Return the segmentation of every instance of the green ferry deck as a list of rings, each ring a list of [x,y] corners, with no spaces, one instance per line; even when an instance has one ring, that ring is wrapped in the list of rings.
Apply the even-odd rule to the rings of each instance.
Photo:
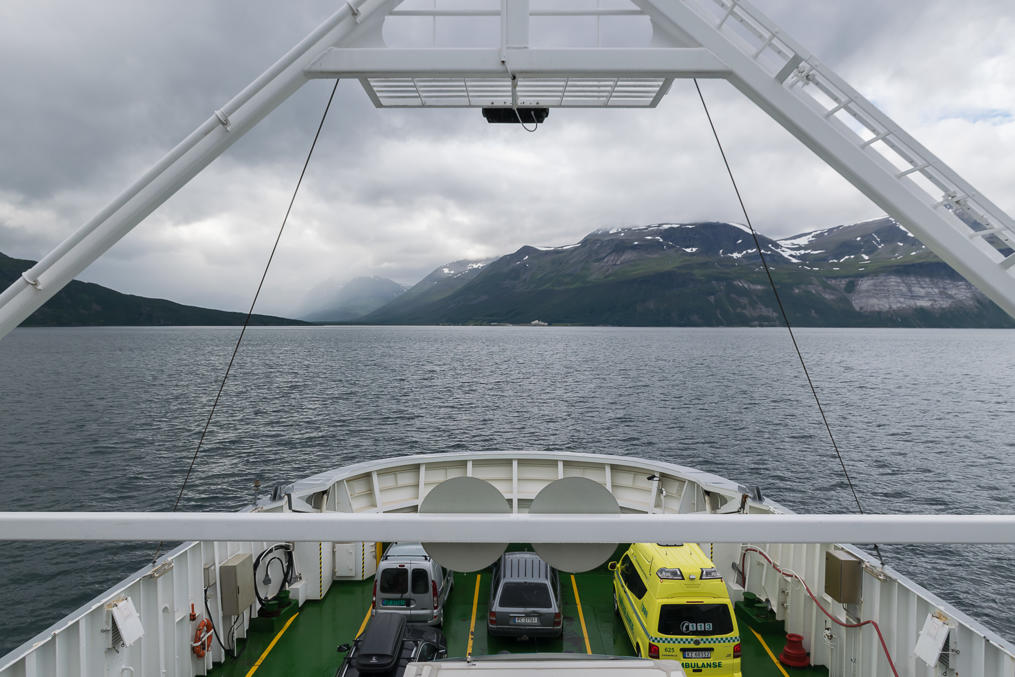
[[[572,575],[561,572],[561,588],[564,601],[563,638],[519,640],[487,636],[486,628],[487,606],[490,581],[489,571],[455,575],[454,586],[447,604],[443,628],[450,658],[503,653],[564,653],[633,656],[633,650],[623,625],[613,612],[611,573],[604,566],[590,572]],[[209,674],[215,677],[334,677],[345,655],[336,651],[338,645],[352,642],[369,620],[373,583],[371,579],[353,582],[335,581],[323,600],[306,602],[301,608],[260,627],[252,626],[246,638],[238,641],[240,655],[214,668]],[[742,641],[742,668],[744,677],[828,677],[825,668],[792,668],[780,665],[777,658],[785,643],[785,633],[770,622],[751,627],[746,608],[738,602],[736,609]]]

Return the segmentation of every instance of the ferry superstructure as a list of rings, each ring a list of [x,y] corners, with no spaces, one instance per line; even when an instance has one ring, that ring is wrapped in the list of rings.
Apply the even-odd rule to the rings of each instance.
[[[239,514],[0,514],[0,539],[185,540],[189,541],[0,661],[0,675],[206,674],[226,653],[212,644],[200,657],[192,650],[202,597],[215,588],[208,612],[218,627],[229,624],[223,616],[222,567],[235,555],[256,554],[276,542],[293,542],[299,579],[292,589],[301,605],[322,599],[333,584],[355,580],[348,563],[358,551],[363,579],[370,545],[383,540],[483,543],[494,533],[507,543],[613,543],[659,539],[661,533],[709,544],[727,582],[767,601],[788,630],[803,635],[813,660],[834,675],[889,675],[888,655],[900,675],[1015,675],[1015,647],[844,541],[1015,543],[1015,519],[1009,516],[793,516],[763,497],[726,480],[667,464],[629,457],[507,452],[408,457],[375,461],[299,482],[275,500]],[[311,79],[356,79],[377,107],[469,107],[535,124],[550,107],[653,108],[677,78],[725,78],[1006,311],[1015,316],[1014,223],[1007,215],[748,3],[737,0],[634,0],[622,9],[559,9],[528,0],[507,0],[473,9],[401,9],[397,0],[348,1],[298,45],[225,105],[96,216],[0,294],[0,337],[10,331],[297,89]],[[624,48],[534,46],[530,40],[532,19],[546,15],[566,19],[638,17],[651,25],[651,39],[643,46]],[[484,48],[392,48],[384,45],[384,22],[418,17],[499,20],[500,43]],[[526,508],[535,495],[554,480],[582,476],[605,486],[618,499],[622,515],[529,515]],[[498,489],[510,510],[503,515],[417,514],[420,503],[439,482],[459,476],[482,478]],[[863,571],[859,600],[842,604],[829,596],[827,618],[799,582],[822,591],[829,553],[842,553]],[[886,641],[837,624],[875,620]],[[256,604],[232,618],[236,636],[245,636]]]

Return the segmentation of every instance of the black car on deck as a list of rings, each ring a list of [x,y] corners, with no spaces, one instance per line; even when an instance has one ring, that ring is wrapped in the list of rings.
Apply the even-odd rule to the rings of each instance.
[[[354,641],[353,646],[341,645],[338,650],[348,652],[342,664],[336,673],[336,677],[374,676],[379,677],[401,677],[408,663],[441,659],[447,657],[447,645],[443,634],[438,628],[406,622],[405,616],[396,614],[378,614],[372,617],[362,635]]]

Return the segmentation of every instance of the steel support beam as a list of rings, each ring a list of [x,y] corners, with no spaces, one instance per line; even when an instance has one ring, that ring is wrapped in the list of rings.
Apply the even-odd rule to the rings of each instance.
[[[399,541],[478,543],[491,541],[539,543],[590,543],[653,542],[664,538],[690,542],[771,543],[1015,543],[1015,515],[850,515],[652,514],[588,515],[360,513],[200,513],[0,512],[0,540],[173,541]]]
[[[701,48],[658,48],[512,49],[452,48],[401,49],[395,48],[333,48],[326,51],[304,72],[308,78],[399,77],[508,77],[512,74],[522,77],[640,77],[723,78],[729,75],[729,68],[709,51]]]

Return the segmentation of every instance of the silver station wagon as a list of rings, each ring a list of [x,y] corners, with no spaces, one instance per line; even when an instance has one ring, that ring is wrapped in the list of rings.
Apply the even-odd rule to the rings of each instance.
[[[563,625],[562,607],[558,572],[534,553],[526,552],[508,552],[494,566],[489,605],[488,632],[493,635],[521,637],[558,637],[562,635]]]

